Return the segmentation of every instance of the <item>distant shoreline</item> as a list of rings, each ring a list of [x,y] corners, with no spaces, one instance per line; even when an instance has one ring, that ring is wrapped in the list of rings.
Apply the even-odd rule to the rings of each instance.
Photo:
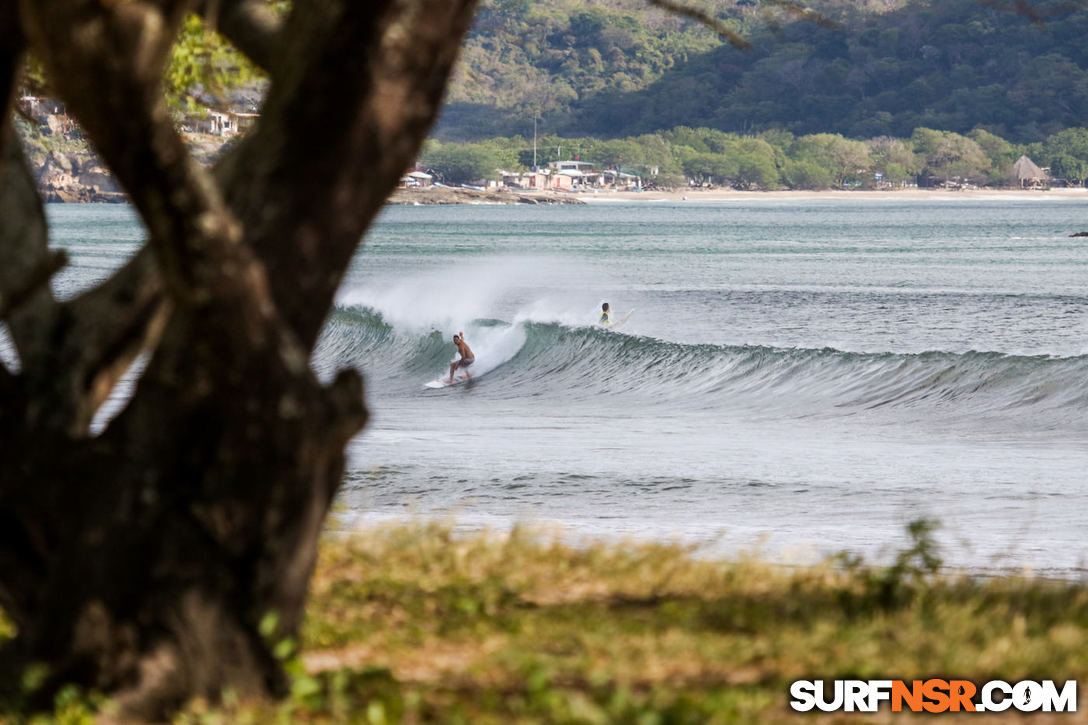
[[[1028,201],[1063,199],[1088,201],[1088,188],[1057,188],[1048,190],[984,189],[958,191],[939,189],[863,190],[799,190],[743,191],[728,189],[707,189],[635,191],[554,191],[503,189],[479,190],[443,187],[397,189],[386,202],[395,205],[503,204],[596,204],[660,202],[674,203],[729,202],[862,201],[903,201],[1024,200]]]
[[[494,205],[515,204],[574,204],[579,205],[585,203],[584,195],[552,191],[517,190],[511,189],[482,189],[456,188],[438,185],[422,188],[396,189],[385,202],[389,205],[414,206],[468,204],[490,204]]]
[[[1042,191],[1007,189],[983,189],[964,191],[931,189],[875,190],[799,190],[743,191],[727,189],[709,189],[662,191],[552,191],[504,189],[479,190],[443,187],[432,187],[423,189],[396,189],[387,200],[385,204],[406,206],[455,205],[502,205],[525,204],[529,205],[638,203],[775,202],[819,201],[1042,201],[1059,199],[1088,202],[1088,188],[1059,188]],[[52,189],[42,189],[43,201],[49,203],[128,203],[125,193],[79,187],[76,193],[61,197]]]
[[[1009,189],[983,189],[963,191],[912,188],[899,190],[832,190],[810,191],[802,190],[740,191],[728,189],[709,189],[664,191],[580,193],[573,194],[587,203],[650,202],[660,201],[669,202],[763,201],[848,201],[929,200],[950,201],[973,200],[1041,200],[1064,199],[1088,201],[1088,188],[1062,188],[1040,191]]]

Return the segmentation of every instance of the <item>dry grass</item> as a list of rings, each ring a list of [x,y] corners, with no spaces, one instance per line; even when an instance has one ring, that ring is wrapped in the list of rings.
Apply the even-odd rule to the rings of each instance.
[[[650,544],[571,546],[520,528],[507,535],[458,535],[446,524],[381,526],[327,541],[321,553],[299,655],[286,663],[295,683],[292,698],[276,705],[226,703],[213,710],[196,703],[179,722],[490,723],[689,723],[812,722],[813,716],[794,715],[787,707],[788,684],[796,679],[955,677],[975,680],[1088,679],[1088,587],[1068,582],[1007,578],[976,579],[938,575],[927,529],[916,530],[916,544],[891,567],[875,568],[844,560],[797,570],[748,560],[708,561],[681,547]],[[883,712],[875,718],[825,717],[822,721],[875,722],[913,720]],[[69,704],[56,721],[77,723],[86,711]],[[1009,722],[1010,718],[971,717],[970,723]]]
[[[845,560],[799,570],[743,559],[710,562],[682,547],[650,544],[571,546],[520,528],[507,535],[456,536],[448,525],[430,524],[372,529],[329,544],[323,551],[304,634],[302,661],[308,673],[320,679],[345,670],[378,672],[397,694],[384,708],[402,722],[743,722],[794,719],[787,707],[788,684],[798,678],[909,678],[941,674],[971,679],[1082,678],[1088,674],[1088,589],[1072,583],[1009,578],[977,579],[934,575],[937,564],[927,530],[917,530],[916,544],[891,568],[873,568]]]

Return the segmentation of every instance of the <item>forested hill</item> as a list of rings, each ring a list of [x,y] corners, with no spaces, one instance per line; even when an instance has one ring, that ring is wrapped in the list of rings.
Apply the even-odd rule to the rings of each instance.
[[[796,133],[833,132],[856,138],[886,135],[904,137],[920,126],[964,133],[980,126],[1012,141],[1034,142],[1064,128],[1083,126],[1088,115],[1088,11],[1081,2],[1042,0],[1030,4],[1041,12],[1035,20],[1013,10],[1014,3],[977,0],[871,0],[867,2],[817,1],[806,3],[840,23],[837,29],[765,11],[756,0],[730,0],[709,4],[753,43],[747,52],[723,43],[713,33],[688,21],[664,15],[640,0],[494,0],[486,3],[471,34],[438,131],[439,138],[462,139],[532,133],[532,118],[539,113],[543,130],[564,135],[619,137],[687,125],[743,133],[779,127]]]

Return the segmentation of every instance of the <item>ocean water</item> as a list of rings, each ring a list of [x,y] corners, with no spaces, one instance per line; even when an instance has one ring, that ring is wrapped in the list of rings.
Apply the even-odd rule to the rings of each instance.
[[[366,374],[373,421],[351,444],[341,501],[344,520],[450,515],[465,526],[555,525],[570,537],[630,537],[692,542],[714,552],[754,551],[778,561],[810,561],[844,549],[879,559],[903,544],[905,523],[920,516],[937,517],[946,564],[974,569],[1023,569],[1079,577],[1088,556],[1088,242],[1068,235],[1088,227],[1084,201],[1038,196],[939,200],[885,198],[830,201],[751,200],[707,203],[611,203],[555,207],[516,206],[392,207],[386,210],[350,269],[312,363],[323,378],[347,365]],[[110,206],[51,206],[54,242],[69,249],[74,264],[55,281],[59,294],[73,294],[120,264],[142,235],[129,210]],[[472,382],[437,391],[423,387],[449,369],[453,333],[462,330],[476,355]],[[603,300],[630,320],[617,331],[595,325]]]

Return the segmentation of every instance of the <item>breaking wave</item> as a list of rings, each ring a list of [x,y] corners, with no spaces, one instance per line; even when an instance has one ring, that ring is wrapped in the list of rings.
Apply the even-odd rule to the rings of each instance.
[[[922,417],[936,414],[1033,419],[1044,428],[1084,427],[1088,393],[1088,357],[1019,356],[992,352],[856,353],[830,349],[788,349],[771,347],[675,343],[598,328],[528,320],[514,323],[479,318],[466,327],[466,336],[476,353],[477,394],[500,398],[549,396],[572,402],[639,402],[686,409],[744,408],[796,416],[843,416],[882,410]],[[314,361],[320,372],[350,365],[361,368],[373,383],[375,394],[414,392],[446,370],[454,347],[443,330],[399,330],[370,308],[340,308],[331,319]]]

